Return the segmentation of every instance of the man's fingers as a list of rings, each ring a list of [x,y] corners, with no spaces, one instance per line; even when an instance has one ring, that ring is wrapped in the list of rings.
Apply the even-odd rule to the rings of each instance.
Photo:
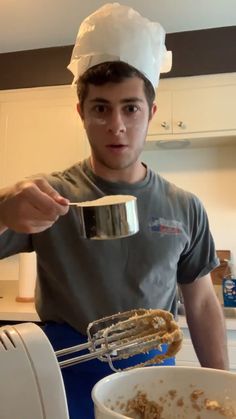
[[[44,179],[37,179],[32,182],[30,182],[19,185],[19,189],[18,191],[23,201],[26,201],[31,204],[33,208],[37,209],[41,213],[46,215],[46,219],[53,221],[60,215],[64,215],[68,210],[68,200],[64,198]]]
[[[69,203],[69,200],[68,200],[60,195],[47,181],[47,180],[43,178],[38,178],[40,179],[35,179],[34,182],[42,192],[43,192],[54,200],[58,202],[59,203]]]
[[[55,197],[55,201],[61,205],[66,206],[68,206],[70,201],[67,199],[59,195],[56,199]]]

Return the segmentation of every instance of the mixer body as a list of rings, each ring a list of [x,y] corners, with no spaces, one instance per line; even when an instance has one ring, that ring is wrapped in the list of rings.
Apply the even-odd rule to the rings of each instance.
[[[56,356],[52,347],[46,336],[39,326],[32,323],[25,323],[12,326],[5,326],[0,328],[0,363],[1,367],[0,374],[0,415],[1,419],[64,419],[69,419],[69,416],[64,386],[60,368]]]

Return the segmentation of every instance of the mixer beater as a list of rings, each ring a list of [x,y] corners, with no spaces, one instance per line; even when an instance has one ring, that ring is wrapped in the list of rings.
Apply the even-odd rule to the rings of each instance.
[[[77,346],[57,351],[55,355],[59,358],[63,355],[71,354],[83,350],[88,349],[89,353],[82,355],[63,361],[58,361],[61,368],[90,360],[96,358],[108,362],[113,371],[120,371],[114,366],[113,361],[124,359],[128,358],[137,354],[148,352],[153,349],[162,349],[161,345],[166,344],[168,345],[167,351],[154,356],[145,362],[135,366],[142,366],[150,364],[160,363],[166,358],[172,357],[177,353],[181,346],[182,340],[182,333],[171,313],[163,310],[155,310],[138,309],[116,314],[90,323],[87,330],[88,342]]]

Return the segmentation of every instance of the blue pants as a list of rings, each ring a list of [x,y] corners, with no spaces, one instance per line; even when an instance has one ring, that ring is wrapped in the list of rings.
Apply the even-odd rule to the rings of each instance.
[[[70,419],[94,419],[94,414],[93,403],[91,397],[91,392],[93,387],[99,380],[113,372],[107,363],[96,359],[62,369],[62,374],[64,382],[69,411]],[[65,324],[47,323],[43,328],[44,331],[52,345],[55,351],[61,349],[76,345],[87,341],[87,337],[82,335],[72,328]],[[154,353],[159,353],[155,350],[147,354],[139,355],[126,360],[118,361],[114,364],[118,368],[125,368],[136,364],[142,362],[149,357],[153,357]],[[160,365],[175,365],[175,358],[170,358]],[[76,356],[72,354],[68,357]]]

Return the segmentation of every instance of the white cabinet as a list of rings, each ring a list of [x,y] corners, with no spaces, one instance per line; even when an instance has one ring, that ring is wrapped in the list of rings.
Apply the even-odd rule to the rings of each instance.
[[[182,347],[180,351],[176,356],[176,365],[181,366],[188,366],[195,367],[200,366],[198,359],[196,355],[192,344],[191,339],[185,338],[184,338]]]
[[[76,95],[74,90],[69,86],[56,87],[33,89],[26,89],[0,92],[0,187],[14,182],[32,174],[64,169],[75,162],[84,158],[88,151],[85,133],[83,127],[76,109]]]
[[[179,316],[179,324],[183,333],[183,337],[184,335],[182,346],[179,352],[177,353],[176,358],[176,365],[181,366],[189,366],[193,367],[200,366],[199,362],[194,349],[193,346],[190,336],[189,330],[184,316]]]
[[[164,79],[160,81],[160,85],[157,91],[157,111],[150,124],[148,132],[148,142],[164,140],[188,140],[193,141],[197,139],[201,147],[207,139],[211,139],[207,145],[222,143],[227,143],[227,141],[236,141],[236,120],[235,116],[236,102],[236,73],[229,74],[194,77],[188,77],[176,79]]]
[[[192,344],[187,324],[184,316],[179,316],[179,324],[184,336],[183,343],[182,347],[176,356],[176,365],[183,366],[190,366],[195,367],[200,366],[199,362]],[[230,370],[236,373],[236,319],[226,319],[227,337],[228,352],[229,356]]]
[[[229,357],[230,365],[230,369],[234,372],[236,373],[236,320],[234,319],[232,320],[226,320],[227,331],[228,347]]]
[[[236,84],[234,85],[204,87],[200,88],[189,89],[173,92],[172,96],[173,114],[173,132],[176,133],[184,132],[191,133],[206,133],[220,131],[227,131],[236,130],[236,120],[235,116],[236,100]]]
[[[160,86],[157,91],[156,100],[157,106],[157,110],[153,118],[150,123],[148,131],[148,140],[151,141],[153,136],[158,137],[156,136],[160,135],[162,139],[163,134],[172,134],[173,129],[172,128],[172,92],[170,91],[161,90],[161,81]]]

